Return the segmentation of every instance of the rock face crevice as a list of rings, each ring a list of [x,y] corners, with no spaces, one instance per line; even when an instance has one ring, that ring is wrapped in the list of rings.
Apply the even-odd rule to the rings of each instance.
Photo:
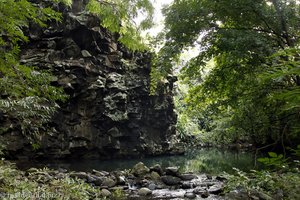
[[[70,97],[68,101],[60,104],[61,108],[54,117],[51,125],[53,129],[52,133],[42,137],[41,147],[34,156],[58,158],[71,157],[99,158],[104,159],[145,155],[154,155],[171,152],[169,141],[171,136],[175,134],[176,115],[173,110],[174,107],[171,88],[175,79],[170,76],[165,88],[165,93],[154,96],[149,96],[150,76],[150,55],[146,53],[133,53],[120,44],[117,40],[118,36],[110,33],[101,26],[98,18],[82,11],[82,1],[75,2],[73,8],[57,7],[63,14],[64,18],[62,23],[58,24],[54,23],[44,30],[33,25],[29,28],[28,33],[31,42],[24,46],[21,55],[21,62],[27,65],[36,66],[42,69],[49,69],[54,73],[53,85],[61,86]],[[28,154],[31,150],[25,143],[13,148],[16,155]]]

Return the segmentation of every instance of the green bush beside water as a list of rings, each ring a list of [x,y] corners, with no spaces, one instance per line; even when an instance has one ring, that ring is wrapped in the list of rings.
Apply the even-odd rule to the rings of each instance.
[[[15,199],[13,200],[50,199],[62,200],[75,199],[105,199],[101,194],[100,190],[84,182],[83,180],[75,179],[65,176],[59,179],[46,178],[50,175],[46,175],[52,170],[46,168],[39,170],[33,175],[27,172],[26,173],[15,168],[14,164],[4,161],[0,161],[0,195],[1,199],[6,200]]]

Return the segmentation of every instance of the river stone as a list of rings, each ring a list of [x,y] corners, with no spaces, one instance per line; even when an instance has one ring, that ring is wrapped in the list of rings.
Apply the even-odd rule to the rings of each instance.
[[[197,176],[193,174],[182,174],[179,176],[182,180],[187,181],[192,180],[197,178]]]
[[[160,175],[163,175],[163,171],[161,166],[158,164],[155,165],[151,167],[150,166],[150,170],[156,172]]]
[[[150,173],[150,169],[146,166],[145,167],[144,163],[140,162],[138,163],[133,167],[131,172],[136,176],[139,177],[144,175],[148,173],[149,171]]]
[[[209,194],[206,188],[198,187],[194,189],[193,192],[194,193],[199,195],[203,198],[207,198],[209,195]]]
[[[161,178],[162,182],[166,184],[167,185],[171,186],[180,184],[181,180],[180,178],[167,175],[168,176],[162,176]]]
[[[160,176],[157,172],[153,171],[152,171],[150,175],[151,179],[154,180],[159,180],[160,178]]]
[[[95,175],[90,175],[91,178],[93,178],[93,181],[90,182],[93,183],[97,186],[101,186],[103,182],[104,178],[103,177],[99,177]]]
[[[209,186],[208,192],[212,194],[220,194],[223,190],[223,186],[219,184],[218,185],[214,185],[210,187]]]
[[[152,183],[151,182],[148,186],[149,189],[151,190],[155,190],[157,188],[156,184]]]
[[[194,186],[193,182],[186,182],[188,181],[182,183],[182,188],[185,189],[189,189],[194,188]]]
[[[116,176],[117,180],[117,184],[120,185],[125,185],[126,183],[126,181],[125,176],[121,175],[117,175],[119,176]]]
[[[176,176],[179,176],[179,167],[168,167],[165,169],[166,175]]]
[[[141,196],[146,196],[151,194],[153,192],[149,189],[144,187],[138,190],[138,194]]]
[[[85,50],[82,50],[81,53],[84,58],[91,57],[92,57],[92,56],[89,51]]]
[[[83,172],[71,172],[69,176],[72,178],[77,178],[87,180],[89,179],[89,175],[87,173]]]
[[[204,192],[200,194],[202,198],[205,198],[209,197],[209,192],[208,191],[204,191]]]
[[[116,185],[116,182],[111,178],[105,178],[102,183],[102,186],[106,187],[110,187],[108,188],[113,187]]]
[[[193,199],[196,198],[196,194],[195,194],[192,192],[186,192],[184,196],[189,199]]]
[[[110,191],[106,189],[102,189],[101,191],[101,195],[104,197],[108,197],[111,196],[111,192]]]
[[[108,176],[109,174],[109,172],[103,171],[99,171],[94,169],[92,171],[94,175],[95,173],[95,175],[100,177],[103,176]]]

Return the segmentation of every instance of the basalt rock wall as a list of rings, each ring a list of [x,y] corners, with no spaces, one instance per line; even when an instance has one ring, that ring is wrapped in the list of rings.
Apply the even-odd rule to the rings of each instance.
[[[32,154],[32,156],[57,158],[74,157],[97,158],[103,159],[144,155],[155,155],[169,152],[173,150],[170,144],[170,139],[175,132],[176,115],[173,110],[172,86],[175,79],[171,76],[164,86],[164,92],[155,96],[149,96],[150,78],[150,55],[146,53],[133,53],[118,42],[118,36],[111,33],[101,26],[98,18],[83,11],[85,1],[76,0],[71,9],[61,5],[56,5],[55,9],[63,12],[63,23],[52,23],[46,28],[42,28],[32,25],[27,32],[31,41],[22,48],[21,62],[25,64],[51,70],[55,76],[52,83],[63,88],[70,97],[66,103],[60,103],[60,109],[53,119],[52,125],[53,129],[52,133],[41,137],[41,147],[36,152],[32,152],[30,145],[24,141],[15,143],[11,142],[10,151],[20,157]]]

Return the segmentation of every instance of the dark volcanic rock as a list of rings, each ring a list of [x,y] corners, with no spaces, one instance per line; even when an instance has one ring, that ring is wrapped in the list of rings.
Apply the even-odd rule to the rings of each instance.
[[[51,134],[42,137],[41,147],[39,151],[33,152],[29,143],[24,139],[20,139],[22,134],[6,135],[8,145],[8,149],[12,157],[24,156],[61,158],[72,157],[95,158],[103,159],[144,155],[156,155],[170,152],[173,145],[169,142],[175,131],[176,115],[173,110],[174,106],[172,96],[174,77],[169,77],[162,86],[163,90],[155,96],[149,96],[150,78],[150,55],[146,53],[135,53],[131,52],[118,42],[118,36],[109,32],[100,25],[100,20],[96,17],[82,12],[86,0],[76,0],[70,9],[59,4],[53,7],[63,12],[64,19],[61,24],[53,23],[47,28],[39,28],[33,25],[27,30],[30,42],[22,47],[21,63],[52,71],[54,75],[52,84],[63,88],[70,97],[66,103],[58,102],[61,107],[50,125],[52,129]],[[13,141],[22,141],[17,144]]]
[[[161,178],[162,182],[166,184],[167,185],[171,186],[180,184],[181,183],[181,179],[177,177],[169,176],[162,176]]]

